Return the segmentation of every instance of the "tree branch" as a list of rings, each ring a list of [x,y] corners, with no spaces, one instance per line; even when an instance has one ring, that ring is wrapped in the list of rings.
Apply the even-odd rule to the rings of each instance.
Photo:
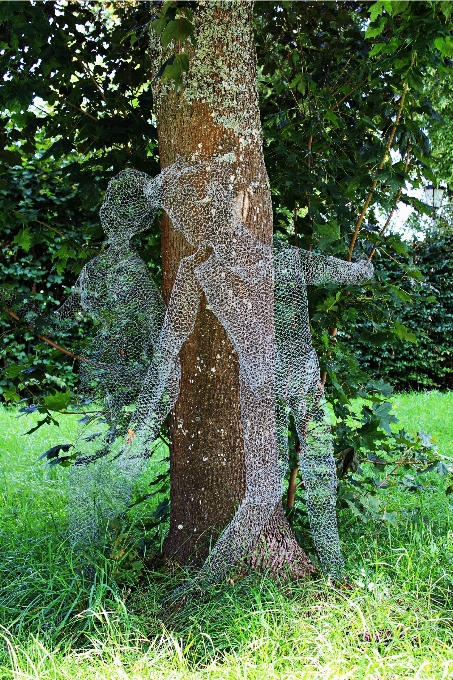
[[[29,221],[35,222],[56,233],[62,237],[66,238],[65,234],[62,232],[46,223],[34,218],[29,218]],[[101,251],[98,249],[85,247],[86,251],[98,254]],[[15,210],[11,211],[19,216],[19,217],[26,218],[25,214]]]
[[[376,250],[377,244],[379,240],[383,235],[387,229],[390,223],[392,217],[397,207],[402,194],[402,186],[398,191],[395,198],[395,202],[383,227],[380,231],[377,237],[376,242],[373,247],[367,261],[367,265],[371,260],[373,255]],[[408,169],[410,158],[410,154],[411,148],[409,144],[406,155],[404,171],[406,174]]]
[[[335,104],[330,110],[333,111],[344,101],[352,94],[355,90],[366,82],[368,78],[366,78],[360,82],[354,87],[343,97],[337,102]]]
[[[378,171],[382,169],[387,159],[400,119],[402,113],[405,100],[409,87],[408,83],[406,80],[400,100],[396,118],[387,143],[381,163],[378,167]],[[351,240],[348,257],[348,261],[352,260],[353,251],[358,234],[377,185],[379,177],[378,179],[377,175],[373,181],[372,186],[359,217]],[[412,54],[411,64],[410,68],[412,68],[415,62],[416,52]]]
[[[107,104],[107,100],[105,96],[103,91],[99,85],[91,72],[86,66],[80,59],[80,58],[76,56],[77,61],[81,64],[83,69],[85,72],[90,78],[99,92],[100,92],[102,98],[105,103]]]
[[[357,222],[351,241],[349,250],[348,259],[349,263],[352,259],[353,251],[359,231],[379,180],[379,176],[376,176],[373,182],[362,210]],[[403,109],[404,103],[408,89],[408,84],[406,83],[401,96],[397,114],[394,125],[393,125],[384,153],[382,160],[378,167],[378,171],[381,171],[387,159],[401,115]]]
[[[29,220],[35,222],[45,227],[63,237],[64,237],[64,234],[60,231],[53,227],[39,220],[33,218],[33,219]],[[27,217],[22,213],[16,210],[12,210],[12,212],[23,218]]]
[[[87,116],[93,120],[93,121],[98,122],[98,119],[96,118],[86,111],[78,107],[65,98],[63,101],[71,106],[83,114]]]
[[[27,325],[26,328],[32,332],[37,335],[37,337],[59,351],[71,357],[84,362],[89,362],[89,360],[73,353],[60,345],[54,342],[45,336],[37,333],[34,331],[33,327]],[[15,313],[7,308],[3,310],[10,316],[18,322],[22,321]]]

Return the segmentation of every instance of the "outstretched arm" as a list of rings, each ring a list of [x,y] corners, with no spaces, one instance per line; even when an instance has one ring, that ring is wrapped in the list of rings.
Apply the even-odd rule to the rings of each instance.
[[[355,285],[368,280],[372,278],[374,271],[373,265],[363,260],[356,262],[348,262],[332,256],[328,256],[318,255],[298,248],[298,255],[302,271],[307,285],[321,285],[329,283],[334,283],[342,285]]]

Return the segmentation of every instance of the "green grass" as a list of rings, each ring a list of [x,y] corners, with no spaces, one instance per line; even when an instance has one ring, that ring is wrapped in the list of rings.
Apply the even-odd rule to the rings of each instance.
[[[60,429],[47,427],[26,438],[20,434],[30,427],[30,420],[0,408],[0,679],[54,679],[67,678],[120,680],[173,679],[336,679],[453,678],[453,512],[441,488],[445,481],[432,475],[431,489],[420,492],[393,491],[388,503],[408,509],[396,525],[364,524],[344,511],[341,516],[341,538],[353,589],[332,589],[321,579],[278,587],[269,578],[247,577],[214,590],[205,598],[178,610],[162,610],[159,603],[181,576],[143,570],[139,579],[125,578],[125,563],[98,557],[95,570],[81,569],[66,539],[66,488],[68,469],[50,468],[35,459],[54,443],[67,441],[75,431],[76,417],[63,417]],[[437,438],[440,452],[451,456],[453,394],[430,393],[399,395],[394,399],[399,417],[408,430],[424,429]]]
[[[403,424],[407,429],[415,431],[421,429],[429,433],[435,440],[440,452],[446,455],[453,456],[453,425],[452,421],[453,407],[453,392],[446,392],[430,391],[432,392],[403,393],[396,396],[394,402],[397,407],[396,413]]]

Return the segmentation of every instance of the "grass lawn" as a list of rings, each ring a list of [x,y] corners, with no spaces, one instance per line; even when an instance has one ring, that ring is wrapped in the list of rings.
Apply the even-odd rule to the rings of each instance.
[[[203,600],[195,601],[178,610],[162,610],[158,604],[182,576],[142,570],[138,578],[119,561],[99,557],[95,569],[80,568],[66,538],[66,492],[68,469],[51,468],[35,461],[51,445],[67,441],[75,431],[76,417],[64,416],[59,429],[45,426],[29,437],[20,434],[31,427],[32,418],[16,418],[14,412],[0,409],[0,678],[45,680],[67,678],[120,680],[165,679],[338,679],[453,678],[453,507],[442,491],[445,480],[431,473],[432,486],[423,492],[393,491],[388,503],[406,510],[395,525],[360,522],[348,510],[340,513],[341,538],[353,589],[332,589],[321,579],[278,587],[269,578],[248,576],[232,585],[218,586]],[[442,454],[453,454],[453,393],[400,394],[393,400],[400,419],[408,431],[425,430],[435,437]]]

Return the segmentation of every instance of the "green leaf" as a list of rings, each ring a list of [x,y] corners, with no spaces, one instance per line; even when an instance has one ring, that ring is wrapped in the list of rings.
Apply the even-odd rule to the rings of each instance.
[[[382,378],[372,381],[368,382],[366,386],[366,391],[376,391],[381,394],[387,397],[393,393],[393,388],[390,384],[385,382]]]
[[[424,88],[424,83],[422,74],[414,69],[410,69],[407,74],[407,80],[409,84],[412,88],[418,92],[423,92]]]
[[[369,25],[365,34],[365,38],[373,38],[379,36],[383,31],[386,24],[386,18],[382,17],[378,22],[374,22]]]
[[[392,285],[391,290],[397,297],[403,301],[403,302],[408,303],[412,302],[412,298],[408,293],[398,286]]]
[[[176,56],[175,62],[176,60],[180,65],[181,71],[188,71],[189,67],[189,57],[187,53],[181,53]]]
[[[47,407],[51,410],[55,411],[59,411],[67,408],[70,402],[71,396],[70,391],[68,390],[64,392],[56,392],[55,394],[49,395],[44,398],[44,402]]]
[[[69,443],[54,446],[49,449],[43,454],[39,456],[38,461],[39,461],[45,458],[49,461],[59,456],[60,451],[67,452],[73,445]]]
[[[182,73],[188,70],[189,66],[189,56],[185,53],[179,53],[165,68],[162,75],[162,80],[169,81],[173,80],[175,83],[175,89],[178,93],[182,88],[183,84],[182,77]]]
[[[408,342],[417,343],[417,338],[416,334],[412,332],[403,324],[395,320],[394,327],[394,332],[400,341],[404,342]]]
[[[394,251],[399,254],[404,256],[408,256],[408,251],[406,242],[397,237],[389,237],[388,242]]]
[[[65,456],[54,458],[53,460],[49,461],[49,465],[52,467],[59,465],[63,467],[69,467],[73,462],[75,458],[75,454],[70,456]]]
[[[334,129],[342,126],[342,122],[340,117],[336,115],[333,111],[328,110],[325,114],[325,118],[330,121],[333,125]]]
[[[383,0],[377,0],[379,1],[371,5],[369,9],[370,17],[371,22],[374,22],[377,18],[379,16],[382,14],[384,7],[384,2],[381,1]]]
[[[373,47],[369,53],[369,57],[375,56],[381,53],[383,50],[385,46],[385,43],[376,43]]]
[[[383,520],[388,522],[393,525],[397,525],[398,521],[398,516],[397,512],[394,511],[390,512],[384,511],[382,518]]]
[[[385,54],[393,54],[401,49],[401,48],[403,44],[402,40],[396,39],[398,38],[393,37],[388,43],[384,43],[383,46],[382,53]]]
[[[409,5],[409,0],[392,0],[391,5],[391,11],[389,12],[392,16],[396,16],[401,14],[405,12]]]
[[[442,38],[437,38],[434,42],[434,46],[440,51],[443,57],[449,57],[453,56],[453,41],[451,36],[446,36]]]
[[[445,476],[450,472],[450,468],[442,461],[438,461],[436,468],[439,475],[441,476]]]
[[[317,244],[320,249],[324,249],[327,245],[340,239],[340,228],[337,220],[331,220],[330,222],[321,224],[315,223],[315,238],[319,239]]]
[[[172,0],[165,0],[165,1],[158,16],[152,23],[152,27],[156,34],[157,35],[161,35],[169,21],[174,20],[176,13],[176,3]]]
[[[437,466],[437,463],[434,463],[430,465],[422,470],[420,470],[419,469],[418,474],[425,474],[433,471],[436,470]]]
[[[423,489],[423,485],[416,481],[413,475],[408,474],[402,478],[400,483],[409,490],[412,491],[417,491]]]
[[[393,404],[389,402],[385,402],[373,405],[373,411],[375,415],[379,417],[380,421],[380,426],[387,434],[391,435],[392,433],[390,428],[390,424],[398,422],[398,418],[394,415],[393,408]]]
[[[376,517],[376,515],[380,513],[381,500],[375,496],[372,496],[368,494],[361,497],[360,499],[364,509],[365,509],[370,517],[370,519]]]
[[[177,41],[178,37],[178,24],[177,20],[173,20],[168,22],[161,36],[162,47],[166,48],[173,39]]]
[[[290,87],[293,88],[297,88],[298,91],[303,95],[305,94],[307,86],[307,84],[303,73],[299,72],[295,77],[290,83]]]
[[[394,68],[400,70],[409,67],[411,63],[411,56],[409,55],[403,58],[397,59],[394,62]]]
[[[26,2],[11,2],[4,2],[0,3],[0,22],[5,22],[14,17],[14,15],[20,13],[24,12]]]
[[[424,431],[420,429],[418,432],[418,436],[423,446],[430,449],[436,448],[435,447],[432,436],[427,432]]]
[[[166,27],[162,34],[161,39],[162,46],[166,48],[172,40],[177,44],[183,44],[189,37],[193,39],[194,31],[193,25],[187,18],[179,17],[172,21],[168,22]]]
[[[59,423],[49,414],[51,413],[47,413],[47,414],[43,419],[39,420],[37,424],[29,430],[23,434],[25,435],[23,436],[29,435],[33,433],[39,429],[44,425],[54,425],[59,426]]]
[[[375,347],[382,347],[386,343],[391,342],[393,338],[393,334],[388,331],[379,331],[375,332],[363,331],[362,332],[359,337],[360,341],[371,345]]]
[[[451,0],[442,0],[440,3],[440,9],[442,13],[443,13],[447,20],[450,18],[453,8]]]
[[[342,296],[342,292],[338,290],[334,296],[330,295],[321,303],[317,305],[317,311],[325,311],[323,312],[337,311],[338,308],[337,305],[338,302]]]
[[[32,235],[30,227],[26,227],[26,228],[20,231],[14,238],[14,242],[26,252],[28,252],[32,245]]]
[[[19,396],[14,388],[2,388],[2,393],[1,391],[2,396],[6,402],[12,402],[14,403],[19,401],[20,400],[20,396]]]
[[[393,10],[394,6],[398,0],[383,0],[383,5],[388,14],[391,16],[393,15]]]

